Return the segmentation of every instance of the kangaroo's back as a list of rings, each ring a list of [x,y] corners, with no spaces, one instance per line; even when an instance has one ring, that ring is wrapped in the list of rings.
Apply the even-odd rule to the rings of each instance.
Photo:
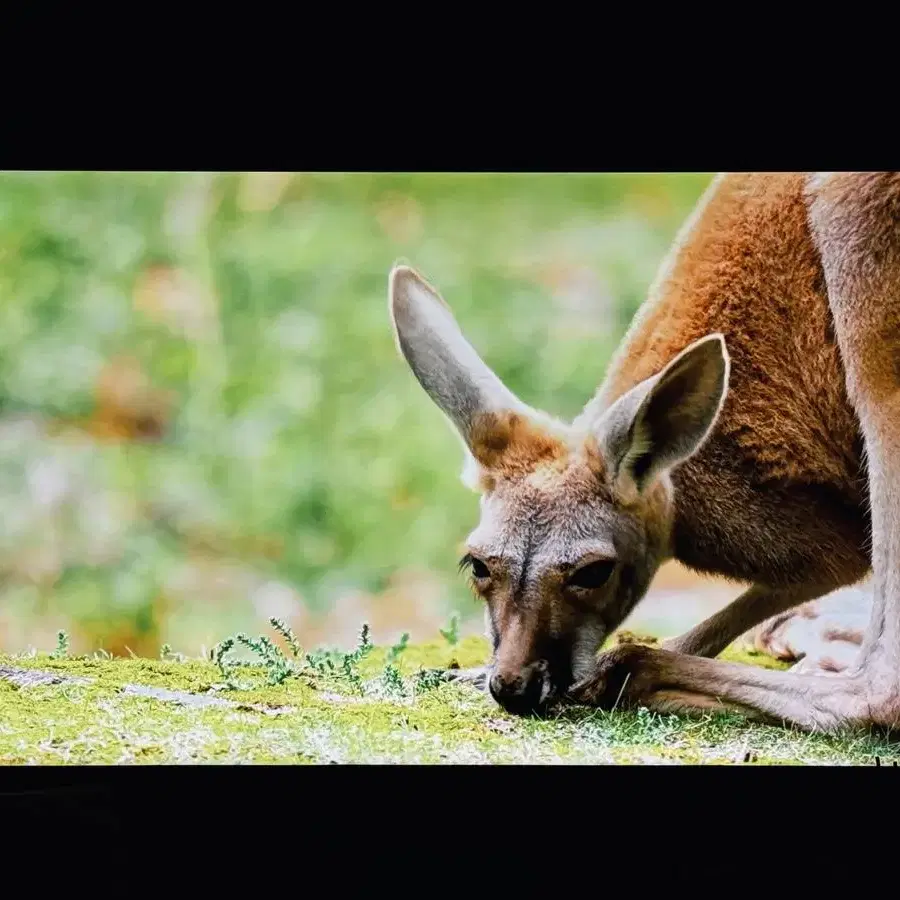
[[[677,497],[674,539],[677,557],[694,568],[744,580],[774,584],[822,579],[840,584],[859,579],[869,567],[866,546],[866,485],[857,420],[846,396],[843,369],[833,330],[822,268],[808,227],[804,174],[736,174],[717,177],[682,230],[644,306],[640,310],[611,365],[600,394],[606,404],[662,368],[686,345],[711,332],[723,333],[731,360],[730,389],[713,435],[700,452],[673,474]]]

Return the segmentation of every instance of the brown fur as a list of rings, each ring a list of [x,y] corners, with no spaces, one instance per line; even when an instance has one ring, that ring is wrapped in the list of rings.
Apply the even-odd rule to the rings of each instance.
[[[611,366],[601,392],[607,404],[660,369],[687,344],[712,331],[723,333],[731,360],[729,391],[712,438],[672,476],[676,489],[674,538],[676,558],[694,569],[739,580],[777,585],[816,582],[837,585],[858,581],[868,569],[866,506],[867,493],[858,423],[847,398],[838,348],[834,340],[824,278],[806,219],[803,175],[740,174],[720,178],[711,188],[699,213],[663,270],[645,310],[640,312]]]
[[[807,728],[862,724],[900,726],[900,329],[900,174],[840,173],[835,175],[743,174],[718,177],[683,230],[592,402],[570,427],[523,407],[468,348],[442,300],[435,304],[423,280],[406,268],[392,275],[392,303],[402,349],[421,382],[458,428],[479,468],[483,519],[468,543],[485,573],[476,587],[485,598],[495,653],[487,680],[494,696],[510,710],[523,711],[551,696],[552,673],[571,669],[580,679],[567,695],[577,701],[607,706],[639,701],[659,709],[702,709],[718,703]],[[875,572],[874,603],[855,667],[831,676],[770,671],[708,659],[750,627],[866,575]],[[623,622],[663,560],[673,556],[691,568],[751,584],[730,606],[660,649],[622,644],[601,656],[584,678],[591,643]],[[601,587],[574,590],[568,574],[593,556],[613,557],[615,572]],[[840,663],[823,659],[818,669],[837,672]]]
[[[627,340],[609,384],[640,368],[641,360],[665,342],[660,329],[663,305],[674,311],[680,339],[714,310],[717,328],[731,327],[729,345],[738,375],[712,441],[678,473],[676,529],[708,541],[698,554],[682,554],[699,567],[737,572],[743,563],[759,565],[759,576],[777,582],[786,574],[777,555],[756,544],[738,509],[727,504],[717,513],[712,497],[724,502],[733,489],[771,537],[789,547],[798,564],[797,583],[846,585],[872,568],[875,577],[869,621],[852,663],[823,656],[791,673],[764,671],[668,652],[628,646],[602,658],[594,674],[572,691],[573,698],[608,705],[615,685],[629,676],[628,701],[673,710],[671,688],[742,704],[756,714],[809,729],[836,729],[848,725],[897,727],[900,722],[900,439],[900,175],[893,173],[838,173],[812,176],[736,176],[719,180],[687,248],[676,256],[664,303],[649,309]],[[704,262],[704,250],[722,242],[731,249],[721,261],[722,278],[742,258],[734,253],[752,241],[751,253],[738,268],[748,272],[727,314],[703,289],[720,278]],[[757,288],[787,287],[784,303],[770,297],[767,311],[760,313]],[[808,262],[797,279],[786,278],[779,262],[786,258]],[[673,707],[691,711],[704,705],[683,693]],[[729,467],[725,449],[738,450],[740,465]],[[686,294],[679,295],[679,270],[685,275]],[[747,542],[745,551],[735,547],[735,536]],[[757,279],[753,275],[757,259],[763,262]],[[783,608],[794,605],[788,591]],[[796,525],[785,532],[786,518]]]
[[[541,465],[564,463],[568,456],[568,449],[564,442],[541,426],[512,411],[483,413],[475,418],[472,427],[472,454],[485,470],[490,480],[519,478],[531,473]]]

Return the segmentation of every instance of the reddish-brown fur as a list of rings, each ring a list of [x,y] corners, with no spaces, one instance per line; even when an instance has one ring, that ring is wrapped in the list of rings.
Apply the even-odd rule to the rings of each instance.
[[[811,598],[856,580],[871,568],[875,577],[865,632],[831,629],[824,636],[860,646],[850,664],[823,657],[795,673],[766,672],[681,654],[685,647],[712,645],[709,621],[674,643],[675,652],[624,645],[601,657],[593,674],[570,693],[581,702],[607,704],[616,685],[627,681],[626,702],[640,701],[660,711],[701,708],[710,697],[769,719],[828,730],[848,725],[900,725],[900,352],[900,176],[896,173],[834,173],[822,175],[732,176],[720,180],[661,284],[660,300],[637,320],[610,373],[606,389],[610,396],[638,380],[693,334],[715,328],[725,333],[732,361],[731,390],[712,439],[676,473],[676,554],[696,568],[752,578],[757,584],[718,617],[717,629],[731,635],[737,620],[750,621],[764,604],[770,614],[796,607],[804,592]],[[794,582],[797,590],[772,588]]]
[[[839,352],[835,342],[822,270],[807,224],[802,174],[739,174],[723,178],[659,280],[645,311],[640,312],[611,367],[601,393],[609,402],[657,371],[689,343],[713,331],[723,333],[731,360],[729,391],[714,433],[700,451],[672,474],[676,488],[675,549],[677,558],[694,569],[746,581],[781,585],[811,582],[841,584],[859,580],[869,568],[866,509],[867,491],[857,419],[847,399]]]
[[[492,412],[481,414],[475,419],[472,429],[472,454],[484,469],[486,477],[491,480],[519,478],[532,472],[541,465],[565,462],[569,450],[562,441],[517,413],[505,411],[501,413]]]
[[[717,179],[678,239],[649,299],[633,322],[594,401],[570,427],[528,409],[498,381],[462,337],[446,305],[414,271],[398,267],[391,276],[391,303],[399,345],[420,381],[462,434],[478,469],[483,515],[469,542],[496,652],[484,679],[507,709],[528,710],[562,688],[571,700],[600,705],[640,701],[662,711],[726,706],[807,728],[833,728],[848,724],[900,725],[900,174],[890,173],[728,175]],[[747,629],[864,577],[874,571],[871,611],[854,665],[823,659],[818,669],[834,676],[769,671],[710,659]],[[718,574],[751,585],[734,603],[660,649],[623,644],[594,660],[591,643],[621,623],[645,591],[661,560],[672,555],[697,571]],[[830,629],[825,639],[850,644],[851,631]],[[567,670],[579,681],[566,689]]]

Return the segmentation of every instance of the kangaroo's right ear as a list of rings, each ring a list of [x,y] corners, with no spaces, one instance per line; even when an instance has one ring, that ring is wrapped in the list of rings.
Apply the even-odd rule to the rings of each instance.
[[[642,491],[660,474],[675,467],[698,451],[709,435],[717,420],[728,391],[730,362],[723,335],[716,333],[696,341],[676,356],[661,372],[643,381],[619,398],[601,417],[593,429],[605,456],[615,484],[624,495]]]
[[[450,309],[434,288],[412,268],[397,264],[391,271],[389,279],[389,305],[397,346],[423,388],[455,427],[467,447],[472,451],[472,428],[476,418],[485,413],[508,411],[527,412],[527,407],[518,400],[482,360],[463,335]]]

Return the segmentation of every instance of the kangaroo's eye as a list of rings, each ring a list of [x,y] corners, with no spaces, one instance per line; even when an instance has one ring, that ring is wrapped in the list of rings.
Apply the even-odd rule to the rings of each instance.
[[[476,580],[486,579],[490,577],[490,571],[485,563],[470,554],[466,554],[461,561],[460,569],[469,568],[473,576]]]
[[[584,566],[576,571],[568,580],[568,586],[584,589],[596,589],[602,587],[610,578],[615,566],[615,560],[600,560]]]

